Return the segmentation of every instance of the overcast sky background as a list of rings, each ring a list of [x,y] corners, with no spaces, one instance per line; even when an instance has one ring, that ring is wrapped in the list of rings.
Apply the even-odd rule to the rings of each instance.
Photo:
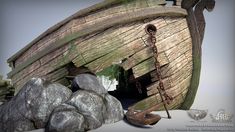
[[[206,26],[204,39],[202,49],[202,66],[200,83],[198,93],[194,104],[192,108],[201,109],[209,109],[210,113],[215,113],[218,109],[222,108],[229,112],[234,112],[235,82],[235,58],[235,43],[235,27],[234,29],[235,21],[234,15],[235,9],[235,0],[217,0],[214,11],[209,13],[205,10]],[[56,0],[45,1],[27,0],[16,1],[10,0],[0,0],[0,70],[0,74],[6,75],[10,70],[7,66],[6,60],[50,27],[81,9],[102,1],[103,0],[77,0],[79,1],[72,0],[68,1]]]

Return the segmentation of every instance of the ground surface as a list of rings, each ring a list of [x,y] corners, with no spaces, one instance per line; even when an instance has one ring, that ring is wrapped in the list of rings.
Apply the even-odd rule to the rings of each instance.
[[[124,121],[123,120],[113,124],[107,124],[97,129],[90,131],[93,132],[146,132],[175,132],[190,131],[194,130],[195,131],[203,131],[205,132],[210,131],[214,131],[219,130],[223,131],[227,130],[231,132],[232,130],[234,131],[235,129],[230,126],[235,126],[231,123],[216,123],[212,122],[210,115],[211,114],[215,115],[217,113],[212,113],[208,112],[207,116],[203,119],[198,121],[196,121],[188,116],[187,111],[181,110],[174,110],[170,111],[172,118],[173,119],[168,119],[166,118],[167,116],[165,111],[158,112],[154,112],[162,116],[162,119],[155,125],[151,127],[140,128],[140,127],[133,126],[129,124]],[[44,132],[44,130],[42,129],[37,129],[39,130],[31,131],[32,132]]]

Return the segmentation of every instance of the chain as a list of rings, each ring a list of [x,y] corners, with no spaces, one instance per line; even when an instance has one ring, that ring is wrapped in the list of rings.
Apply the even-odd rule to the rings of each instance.
[[[156,39],[155,35],[157,30],[155,26],[150,24],[151,25],[146,26],[145,31],[146,29],[147,34],[149,34],[148,40],[149,42],[149,46],[153,53],[154,58],[154,62],[157,73],[157,75],[159,82],[159,87],[157,87],[157,89],[159,92],[159,94],[163,103],[163,105],[167,113],[169,120],[171,117],[167,108],[166,103],[169,104],[170,102],[173,98],[169,96],[166,92],[164,88],[164,83],[163,85],[162,77],[160,69],[160,64],[158,60],[158,51],[156,45],[155,47]],[[152,114],[150,113],[155,110],[156,110],[160,107],[159,104],[156,104],[142,111],[138,112],[135,111],[132,107],[128,107],[128,111],[126,112],[126,116],[128,121],[133,124],[136,124],[149,125],[157,123],[160,119],[160,116]],[[139,88],[138,83],[135,83],[138,85],[135,87]]]
[[[148,37],[150,44],[151,45],[149,45],[153,53],[154,61],[155,66],[157,74],[157,77],[159,81],[159,86],[158,90],[160,95],[162,91],[164,97],[167,102],[168,105],[172,99],[173,101],[173,98],[166,93],[162,79],[162,77],[160,67],[160,62],[158,60],[158,54],[159,56],[158,50],[155,44],[156,44],[156,36],[155,38],[156,31],[155,31],[150,28],[149,28],[147,32],[148,32],[149,36],[149,39]]]

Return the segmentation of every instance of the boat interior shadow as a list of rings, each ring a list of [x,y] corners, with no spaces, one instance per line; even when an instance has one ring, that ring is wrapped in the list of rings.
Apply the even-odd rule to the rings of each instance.
[[[120,70],[120,75],[118,79],[118,85],[116,90],[114,91],[109,91],[109,95],[110,94],[117,98],[122,104],[124,110],[126,110],[132,105],[148,97],[147,95],[147,91],[146,87],[150,85],[151,83],[151,78],[150,74],[147,74],[138,78],[134,78],[133,72],[132,69],[125,71],[123,69]],[[125,73],[125,77],[121,74]]]

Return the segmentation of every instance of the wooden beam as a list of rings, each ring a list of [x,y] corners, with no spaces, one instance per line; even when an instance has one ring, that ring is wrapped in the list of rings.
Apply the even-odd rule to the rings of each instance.
[[[159,85],[159,81],[156,82],[147,87],[147,91],[148,89],[147,94],[149,96],[150,96],[154,94],[157,94],[158,92]],[[164,78],[163,81],[164,86],[165,90],[171,88],[171,84],[169,79],[168,78]]]
[[[130,55],[131,55],[144,48],[144,45],[142,40],[141,39],[137,39],[133,41],[126,45],[121,47],[121,48],[116,49],[115,51],[111,52],[108,54],[100,58],[95,60],[85,66],[87,67],[94,72],[98,72],[103,70],[103,69],[108,67],[109,66],[113,64],[119,64],[123,61],[122,60],[126,58]]]
[[[145,74],[154,70],[155,69],[154,58],[152,57],[148,59],[137,65],[132,68],[134,76],[136,77],[134,78],[137,78]],[[166,54],[159,54],[159,61],[161,66],[168,64],[169,62],[166,56],[164,55]]]
[[[130,69],[130,68],[134,67],[145,60],[148,59],[153,56],[152,51],[147,47],[142,50],[136,53],[132,56],[130,57],[121,64],[122,67],[126,70]],[[169,62],[165,54],[163,53],[165,52],[161,52],[159,55],[159,60],[162,65],[167,64]]]
[[[48,80],[54,82],[62,78],[63,78],[68,75],[68,69],[67,71],[66,67],[62,67],[64,68],[61,68],[51,73],[46,75],[47,76],[43,76]]]
[[[203,16],[203,11],[206,7],[209,11],[213,10],[215,3],[215,1],[213,0],[209,0],[205,1],[201,0],[198,4],[198,0],[191,0],[187,2],[191,3],[191,5],[186,6],[181,6],[186,9],[189,15],[186,18],[189,26],[190,32],[192,38],[193,46],[192,52],[193,62],[193,68],[191,81],[190,86],[186,95],[185,100],[182,104],[181,109],[188,110],[192,105],[194,101],[197,91],[200,79],[201,63],[201,49],[202,39],[204,35],[204,31],[205,22],[201,23],[198,23],[198,21],[200,21]],[[187,0],[183,0],[183,3],[181,4],[185,4]],[[195,12],[193,8],[197,4],[197,7],[195,7]],[[201,26],[203,26],[203,29],[201,29]],[[204,24],[204,25],[200,25],[200,24]],[[191,2],[194,1],[195,3]]]

